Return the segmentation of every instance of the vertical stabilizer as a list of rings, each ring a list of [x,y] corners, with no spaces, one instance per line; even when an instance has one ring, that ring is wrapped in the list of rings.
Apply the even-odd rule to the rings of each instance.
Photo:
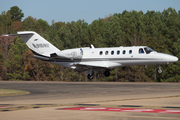
[[[38,34],[36,32],[30,31],[24,31],[20,32],[16,32],[19,34],[9,34],[12,35],[19,35],[24,41],[31,50],[36,53],[44,56],[50,57],[50,54],[59,52],[60,50],[58,49],[53,45],[46,40]]]

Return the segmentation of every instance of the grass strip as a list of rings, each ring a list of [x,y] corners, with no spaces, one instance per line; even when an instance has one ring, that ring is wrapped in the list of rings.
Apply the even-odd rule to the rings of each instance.
[[[26,91],[19,90],[9,89],[0,89],[0,96],[10,96],[23,95],[30,94],[30,92]]]

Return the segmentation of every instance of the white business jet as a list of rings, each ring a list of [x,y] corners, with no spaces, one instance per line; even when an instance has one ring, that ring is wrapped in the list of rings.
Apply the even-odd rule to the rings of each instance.
[[[94,78],[94,74],[93,70],[101,71],[103,70],[106,77],[110,76],[110,70],[116,67],[131,66],[140,65],[144,65],[167,64],[178,61],[178,58],[174,56],[162,53],[159,53],[146,46],[141,46],[123,47],[119,47],[99,48],[95,48],[92,44],[91,47],[87,47],[71,49],[62,50],[62,51],[57,48],[35,32],[31,31],[24,31],[22,32],[17,32],[17,34],[15,34],[3,35],[6,36],[19,35],[33,52],[34,53],[33,57],[37,59],[38,59],[52,63],[71,68],[80,72],[83,71],[87,70],[88,75],[88,79],[92,80]],[[158,71],[162,73],[162,70]]]

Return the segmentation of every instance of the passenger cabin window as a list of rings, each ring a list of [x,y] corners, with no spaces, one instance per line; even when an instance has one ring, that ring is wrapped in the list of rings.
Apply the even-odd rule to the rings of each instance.
[[[114,53],[114,51],[111,51],[111,55],[115,54]]]
[[[108,51],[107,52],[106,50],[105,55],[108,55]]]
[[[123,54],[127,53],[125,52],[127,51],[123,50]]]
[[[154,50],[148,47],[145,47],[144,49],[146,53],[147,54],[148,54],[152,52],[154,52]]]
[[[102,55],[103,53],[101,50],[99,54]]]
[[[143,48],[140,48],[139,50],[139,54],[144,54],[144,52]]]
[[[129,50],[129,54],[132,54],[132,50]]]
[[[117,55],[121,54],[120,53],[119,49],[117,52]]]

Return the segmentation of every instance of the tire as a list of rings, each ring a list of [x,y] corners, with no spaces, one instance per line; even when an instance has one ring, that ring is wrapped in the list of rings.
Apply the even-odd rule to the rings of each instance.
[[[88,74],[87,78],[90,80],[92,80],[94,78],[94,74]]]
[[[110,71],[108,70],[107,69],[104,73],[105,76],[108,77],[110,76]]]

